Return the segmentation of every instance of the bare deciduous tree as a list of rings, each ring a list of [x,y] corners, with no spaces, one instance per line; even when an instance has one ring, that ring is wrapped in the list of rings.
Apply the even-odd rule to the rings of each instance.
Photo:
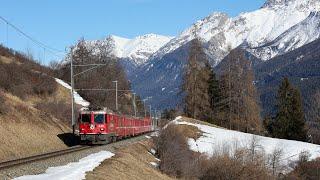
[[[210,99],[208,89],[209,91],[210,66],[205,53],[204,52],[200,40],[196,39],[191,42],[190,52],[187,65],[184,71],[184,77],[182,87],[182,91],[185,96],[183,101],[184,111],[187,116],[199,119],[208,121],[211,115]]]

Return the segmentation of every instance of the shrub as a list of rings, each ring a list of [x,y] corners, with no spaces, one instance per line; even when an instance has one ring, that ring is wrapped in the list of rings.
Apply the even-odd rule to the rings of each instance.
[[[180,126],[171,124],[160,131],[159,136],[154,138],[155,145],[157,150],[157,154],[161,160],[160,165],[160,170],[165,173],[179,178],[190,179],[202,179],[206,180],[213,179],[274,179],[275,177],[267,167],[268,159],[262,150],[260,150],[257,139],[253,138],[252,141],[247,148],[241,148],[225,146],[220,149],[216,149],[215,153],[210,157],[190,150],[184,133]],[[276,159],[280,158],[280,155],[275,158]]]
[[[53,94],[56,90],[57,88],[57,84],[54,80],[53,78],[49,78],[45,76],[42,75],[37,78],[37,82],[35,84],[33,88],[34,93],[38,94],[39,95],[49,95]]]
[[[0,114],[6,114],[9,110],[9,108],[8,108],[4,98],[4,95],[2,91],[0,89]]]
[[[8,91],[12,93],[14,95],[21,98],[21,99],[25,99],[28,95],[34,94],[33,93],[32,85],[28,83],[24,82],[23,83],[15,85],[12,85]]]
[[[190,150],[186,138],[178,127],[174,125],[168,125],[165,129],[161,130],[158,137],[155,138],[157,153],[161,160],[160,165],[160,170],[169,175],[177,177],[197,177],[199,170],[196,168],[200,166],[194,166],[199,162],[197,161],[200,157],[196,153]]]
[[[309,133],[310,137],[309,135],[309,142],[316,144],[320,144],[320,127],[313,127],[315,128],[310,128]]]
[[[301,179],[311,179],[309,180],[316,179],[320,179],[320,158],[310,161],[305,161],[304,157],[303,160],[298,162],[298,164],[291,173],[288,174],[284,179],[296,180]]]
[[[221,149],[217,148],[216,150],[210,158],[205,160],[207,165],[206,167],[200,167],[206,169],[206,170],[199,179],[212,179],[273,179],[273,175],[272,175],[267,167],[267,159],[264,153],[259,145],[258,139],[253,136],[252,140],[248,145],[248,147],[242,148],[237,147],[237,142],[234,147],[228,146],[223,146]]]
[[[10,64],[0,62],[0,74],[1,72],[0,81],[0,88],[1,88],[23,99],[28,95],[32,94],[37,95],[48,95],[53,93],[56,89],[56,83],[50,75],[54,72],[50,69],[41,65],[33,60],[28,56],[24,55],[20,53],[4,47],[0,45],[0,56],[4,56],[13,60]]]
[[[9,92],[23,99],[28,95],[49,95],[55,92],[57,88],[57,84],[54,79],[44,74],[38,73],[40,72],[35,72],[30,69],[28,69],[22,65],[18,65],[14,63],[8,64],[0,64],[0,71],[1,75],[0,80],[0,87]]]
[[[36,106],[36,108],[44,112],[48,113],[52,115],[58,119],[59,119],[65,122],[66,124],[70,122],[71,118],[71,105],[67,104],[63,101],[59,101],[53,102],[43,101],[45,102],[38,103]]]

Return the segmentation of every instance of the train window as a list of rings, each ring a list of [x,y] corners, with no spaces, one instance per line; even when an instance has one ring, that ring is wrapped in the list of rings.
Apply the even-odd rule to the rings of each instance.
[[[89,114],[81,114],[81,122],[84,123],[90,123],[91,121],[91,115]]]
[[[105,119],[103,114],[95,114],[94,117],[94,122],[100,124],[101,124],[105,123]]]

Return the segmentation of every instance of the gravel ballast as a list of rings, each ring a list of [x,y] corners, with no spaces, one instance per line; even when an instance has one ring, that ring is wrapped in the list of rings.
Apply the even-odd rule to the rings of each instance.
[[[0,170],[0,179],[10,179],[21,176],[28,175],[32,175],[44,173],[49,167],[52,167],[65,165],[72,162],[76,162],[85,157],[93,153],[96,153],[104,150],[116,153],[117,149],[121,147],[127,146],[135,142],[137,142],[146,139],[144,134],[140,136],[122,140],[117,142],[106,145],[94,146],[91,148],[76,152],[59,156],[43,160],[16,166],[6,169]]]

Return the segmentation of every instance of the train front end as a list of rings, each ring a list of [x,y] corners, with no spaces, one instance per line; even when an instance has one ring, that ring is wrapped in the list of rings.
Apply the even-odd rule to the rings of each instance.
[[[79,120],[78,118],[79,124],[79,132],[81,144],[104,144],[108,143],[110,138],[110,134],[108,132],[106,120],[107,114],[105,111],[81,111],[79,115]]]

